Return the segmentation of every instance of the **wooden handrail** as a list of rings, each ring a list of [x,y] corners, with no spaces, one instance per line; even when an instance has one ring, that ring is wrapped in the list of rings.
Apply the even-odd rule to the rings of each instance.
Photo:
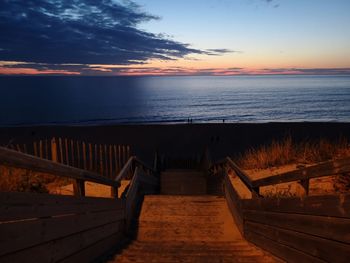
[[[269,177],[256,180],[252,181],[253,187],[268,186],[268,185],[284,183],[295,181],[310,179],[315,178],[332,175],[346,173],[350,172],[350,158],[345,158],[343,159],[334,160],[321,163],[301,169],[283,173]]]
[[[120,183],[120,181],[126,177],[128,172],[131,167],[133,163],[136,158],[135,156],[131,156],[127,162],[125,164],[117,176],[116,176],[115,180],[119,185]]]
[[[346,173],[350,172],[350,159],[349,157],[341,159],[329,161],[317,164],[309,167],[280,174],[260,179],[255,180],[251,180],[247,174],[243,171],[228,157],[217,162],[211,166],[212,168],[218,166],[223,165],[227,165],[234,170],[237,175],[249,190],[254,194],[259,195],[259,188],[263,186],[267,186],[276,184],[292,182],[297,180],[305,189],[308,195],[309,181],[310,179],[315,178],[339,174]]]
[[[155,172],[153,168],[152,168],[148,165],[139,159],[135,156],[131,156],[117,176],[116,175],[115,181],[120,183],[120,181],[124,179],[128,174],[129,170],[131,169],[133,164],[140,165],[141,165],[142,168],[150,171],[153,173]]]
[[[71,178],[77,180],[94,182],[100,184],[111,186],[116,186],[119,184],[111,179],[102,176],[96,173],[65,165],[47,160],[43,159],[2,147],[0,147],[0,163],[21,168],[28,169],[39,172],[48,173],[52,174],[56,176]]]
[[[220,165],[228,165],[236,174],[241,180],[248,189],[255,195],[259,195],[259,191],[253,186],[252,182],[246,173],[239,168],[231,159],[230,157],[226,157],[225,159],[219,161],[212,165],[212,167],[214,167]]]
[[[147,164],[136,157],[135,157],[134,161],[138,164],[142,166],[143,168],[152,172],[152,173],[156,171]]]
[[[253,186],[252,182],[246,173],[239,168],[229,157],[226,157],[227,163],[235,172],[237,175],[242,181],[249,190],[253,192],[255,191]]]

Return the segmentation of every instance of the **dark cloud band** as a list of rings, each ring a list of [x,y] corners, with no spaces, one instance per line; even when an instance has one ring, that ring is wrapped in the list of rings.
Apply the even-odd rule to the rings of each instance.
[[[21,61],[52,64],[71,63],[93,64],[91,63],[125,65],[139,63],[152,59],[168,60],[180,58],[190,54],[206,54],[206,51],[191,48],[186,44],[169,39],[163,36],[147,32],[138,28],[139,23],[159,18],[142,11],[139,6],[129,0],[121,3],[111,0],[96,1],[92,0],[37,0],[33,1],[14,0],[0,2],[0,60],[11,61]]]

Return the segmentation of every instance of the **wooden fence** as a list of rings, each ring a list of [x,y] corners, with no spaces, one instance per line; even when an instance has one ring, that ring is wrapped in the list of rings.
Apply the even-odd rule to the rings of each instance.
[[[54,138],[35,141],[31,143],[18,144],[11,144],[7,145],[7,148],[38,157],[78,168],[95,172],[110,178],[116,177],[131,155],[130,146],[128,145],[100,144],[66,138]]]
[[[308,179],[330,175],[346,173],[350,172],[350,158],[328,162],[284,174],[273,176],[263,179],[252,181],[228,157],[226,160],[217,163],[212,167],[213,171],[225,173],[224,182],[224,189],[227,202],[233,216],[240,230],[247,240],[289,262],[348,262],[350,255],[350,194],[317,196],[308,196]],[[259,187],[298,180],[305,189],[305,196],[298,198],[264,198],[259,195]],[[228,174],[229,170],[240,179],[252,193],[252,199],[242,199],[239,192],[232,184]]]

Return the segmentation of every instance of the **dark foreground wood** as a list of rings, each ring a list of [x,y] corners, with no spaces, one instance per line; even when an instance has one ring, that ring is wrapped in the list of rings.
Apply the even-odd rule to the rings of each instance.
[[[253,195],[253,199],[242,199],[230,181],[230,177],[227,171],[234,172],[233,176],[242,177],[231,170],[232,166],[228,162],[224,182],[225,195],[228,205],[241,232],[247,240],[283,259],[289,262],[349,262],[350,252],[350,194],[319,196],[305,196],[301,198],[264,198]],[[264,185],[268,182],[275,183],[300,179],[303,173],[304,178],[324,176],[328,172],[333,174],[340,172],[348,171],[349,159],[337,162],[321,164],[304,170],[308,172],[299,171],[288,174],[298,175],[292,178],[287,176],[276,176],[258,183],[255,180],[256,185]]]
[[[123,200],[97,198],[83,197],[79,198],[70,196],[59,196],[43,194],[21,193],[0,193],[0,201],[1,199],[0,212],[1,216],[0,223],[0,262],[55,262],[63,260],[67,262],[82,262],[86,255],[85,250],[89,249],[89,253],[93,252],[96,256],[102,254],[112,246],[116,246],[123,238],[124,230],[125,205]],[[110,246],[100,246],[99,244],[108,242]]]
[[[46,172],[58,176],[62,176],[75,179],[81,182],[77,196],[64,196],[44,194],[9,192],[0,192],[0,262],[91,262],[100,256],[115,248],[125,240],[125,235],[137,208],[136,204],[141,200],[144,193],[154,192],[158,183],[155,172],[140,161],[135,157],[131,157],[116,179],[109,179],[95,173],[64,165],[0,147],[0,163],[35,171]],[[84,181],[90,181],[112,186],[114,190],[114,198],[96,198],[84,196]],[[117,189],[122,179],[130,175],[132,179],[130,184],[121,198],[117,198]]]

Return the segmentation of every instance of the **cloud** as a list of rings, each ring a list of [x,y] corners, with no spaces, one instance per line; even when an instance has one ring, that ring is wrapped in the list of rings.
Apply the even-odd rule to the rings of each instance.
[[[275,8],[277,8],[281,5],[278,3],[277,4],[275,0],[262,0],[262,1],[267,3],[268,4],[273,4],[274,9]]]
[[[164,75],[185,76],[189,75],[202,76],[218,76],[241,75],[317,75],[350,75],[350,68],[273,68],[251,69],[239,67],[213,68],[170,67],[156,67],[145,64],[133,65],[122,65],[90,64],[73,64],[75,63],[59,64],[33,63],[21,62],[12,62],[0,61],[0,74],[7,75],[15,74],[24,75],[37,75],[41,74],[50,75],[93,75],[111,76],[128,75]]]
[[[213,56],[223,55],[229,53],[241,53],[241,51],[237,51],[228,49],[224,49],[222,48],[220,49],[206,49],[205,52],[206,55],[215,55]]]
[[[265,68],[261,70],[261,74],[296,74],[315,75],[350,75],[350,68]]]
[[[16,61],[51,64],[52,65],[66,63],[89,64],[114,64],[125,65],[141,63],[151,59],[172,60],[184,57],[191,54],[219,55],[230,51],[225,49],[201,50],[192,48],[187,44],[181,43],[171,39],[165,35],[151,33],[139,28],[139,24],[147,21],[159,19],[158,17],[147,13],[141,10],[140,6],[131,1],[118,2],[114,0],[95,1],[91,0],[39,0],[31,1],[14,0],[0,2],[0,60],[9,61]]]

